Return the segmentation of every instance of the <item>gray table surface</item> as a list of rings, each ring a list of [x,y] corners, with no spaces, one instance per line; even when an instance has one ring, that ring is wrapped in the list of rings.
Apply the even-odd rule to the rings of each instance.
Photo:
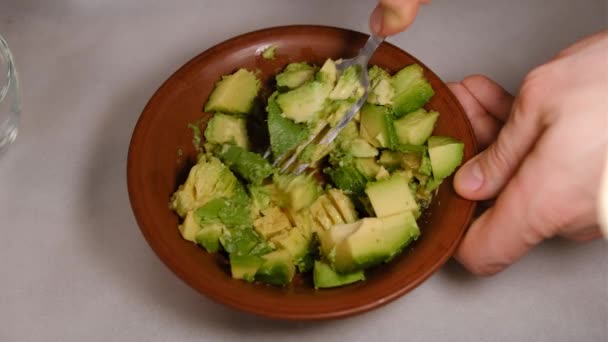
[[[23,120],[17,142],[0,161],[0,341],[267,341],[271,340],[354,341],[608,341],[608,248],[604,241],[581,245],[562,240],[548,241],[502,274],[489,278],[474,278],[452,261],[412,293],[378,310],[346,320],[318,323],[292,323],[271,321],[236,312],[199,295],[173,275],[150,250],[138,230],[127,197],[125,171],[127,149],[134,124],[147,100],[167,77],[190,58],[214,44],[241,33],[269,26],[300,23],[327,24],[366,31],[368,15],[375,1],[283,0],[236,1],[84,0],[0,0],[0,33],[7,39],[17,61],[23,88]],[[606,1],[536,0],[523,1],[437,0],[422,10],[414,28],[389,40],[423,60],[445,80],[458,80],[471,73],[485,73],[515,92],[526,72],[578,38],[607,27]]]

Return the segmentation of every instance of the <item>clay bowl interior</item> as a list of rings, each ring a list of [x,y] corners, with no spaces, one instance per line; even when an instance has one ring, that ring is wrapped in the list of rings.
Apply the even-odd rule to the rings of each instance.
[[[129,151],[127,176],[131,205],[142,233],[155,252],[170,269],[193,288],[214,300],[244,311],[272,318],[303,320],[337,318],[364,312],[394,300],[420,284],[449,259],[463,234],[472,216],[475,204],[460,197],[454,192],[450,178],[444,182],[432,204],[419,220],[422,236],[397,258],[368,272],[366,281],[345,287],[325,290],[314,290],[308,277],[298,277],[291,286],[281,288],[231,279],[227,260],[219,254],[209,254],[193,244],[182,239],[177,229],[178,217],[168,207],[169,197],[183,181],[196,158],[197,152],[192,143],[193,135],[187,124],[198,122],[203,128],[209,115],[203,113],[202,108],[215,83],[223,75],[231,73],[242,67],[252,70],[259,69],[260,77],[267,87],[272,81],[272,77],[290,62],[305,61],[320,65],[328,58],[353,57],[368,37],[364,34],[336,28],[313,26],[290,26],[267,29],[246,34],[221,43],[197,56],[182,67],[167,80],[152,97],[141,115],[133,134]],[[370,62],[380,66],[393,73],[414,62],[421,64],[436,93],[427,107],[441,112],[435,133],[452,136],[465,142],[465,160],[471,158],[477,149],[470,125],[461,107],[443,82],[430,70],[415,58],[391,44],[383,43]],[[274,61],[263,59],[259,53],[270,44],[278,47]]]

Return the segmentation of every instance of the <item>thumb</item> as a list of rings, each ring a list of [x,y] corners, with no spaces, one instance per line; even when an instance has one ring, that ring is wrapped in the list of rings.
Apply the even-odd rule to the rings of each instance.
[[[540,115],[536,112],[524,112],[516,99],[511,115],[499,133],[496,141],[485,150],[463,165],[455,175],[454,184],[455,189],[461,196],[473,200],[483,200],[495,197],[513,176],[519,166],[534,144],[541,132]]]
[[[373,33],[380,36],[387,36],[396,34],[406,29],[413,22],[418,10],[419,3],[427,3],[429,0],[380,0],[379,4],[372,13],[370,20],[370,27]]]

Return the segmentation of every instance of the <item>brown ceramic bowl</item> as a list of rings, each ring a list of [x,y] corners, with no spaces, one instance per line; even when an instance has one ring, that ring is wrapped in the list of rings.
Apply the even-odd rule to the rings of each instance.
[[[460,197],[454,192],[451,180],[444,182],[432,204],[419,221],[422,233],[418,241],[391,262],[370,270],[367,281],[340,288],[315,291],[309,278],[299,276],[290,287],[281,288],[231,279],[227,262],[220,254],[210,254],[193,244],[182,239],[177,228],[179,217],[168,208],[169,197],[184,180],[197,154],[192,142],[193,134],[187,127],[189,123],[204,120],[209,116],[202,112],[202,108],[215,83],[223,75],[231,73],[241,67],[260,70],[262,79],[265,83],[290,62],[303,61],[322,64],[326,58],[350,57],[356,54],[367,38],[364,34],[337,28],[314,26],[289,26],[261,30],[236,37],[213,47],[194,58],[182,67],[165,82],[152,97],[140,117],[132,137],[128,158],[128,187],[132,208],[142,232],[149,244],[166,265],[190,286],[214,300],[244,311],[272,318],[296,320],[315,320],[344,317],[374,309],[391,301],[411,290],[425,280],[451,257],[472,216],[475,204]],[[394,72],[414,62],[424,66],[427,76],[436,92],[428,107],[441,112],[435,133],[449,135],[465,142],[465,161],[476,153],[477,148],[471,127],[460,105],[444,83],[430,70],[411,55],[388,43],[383,43],[370,62]],[[275,60],[265,60],[260,55],[261,50],[272,43],[278,47]]]

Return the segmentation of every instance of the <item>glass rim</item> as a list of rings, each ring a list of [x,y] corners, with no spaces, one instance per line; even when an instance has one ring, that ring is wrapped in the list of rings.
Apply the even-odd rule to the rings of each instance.
[[[13,82],[16,82],[16,73],[12,54],[4,38],[0,34],[0,54],[6,62],[7,66],[6,82],[4,84],[0,84],[0,103],[6,95],[13,84]]]

